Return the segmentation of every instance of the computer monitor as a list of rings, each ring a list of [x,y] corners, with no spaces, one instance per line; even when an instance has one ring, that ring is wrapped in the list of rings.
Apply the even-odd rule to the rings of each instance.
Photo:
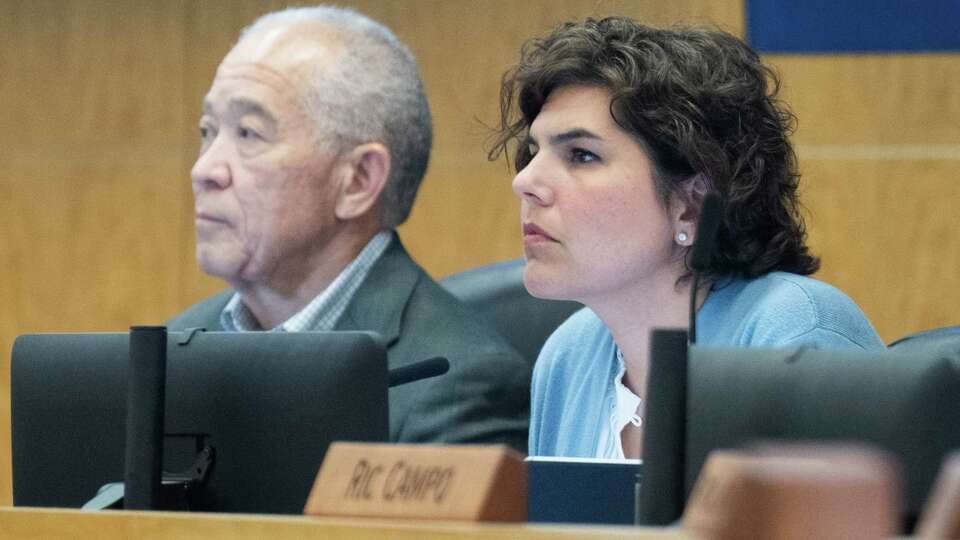
[[[709,453],[714,449],[738,447],[757,440],[816,441],[858,441],[871,443],[891,453],[901,464],[903,487],[903,523],[909,528],[921,511],[945,454],[960,446],[960,360],[941,355],[919,353],[827,351],[822,350],[722,349],[691,347],[688,360],[685,441],[685,488],[688,497]]]
[[[172,332],[168,334],[165,433],[180,436],[165,437],[164,471],[187,470],[196,458],[198,441],[215,449],[215,458],[208,479],[191,510],[261,513],[300,513],[329,444],[334,440],[381,441],[388,440],[387,367],[385,350],[370,333],[354,332],[272,333]],[[79,507],[92,498],[103,484],[123,481],[129,335],[125,333],[96,334],[40,334],[19,336],[14,345],[11,366],[11,402],[14,505],[22,506]]]

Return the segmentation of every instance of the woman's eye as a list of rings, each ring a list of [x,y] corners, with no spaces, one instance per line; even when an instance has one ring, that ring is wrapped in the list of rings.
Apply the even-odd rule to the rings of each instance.
[[[599,157],[595,154],[587,150],[582,149],[578,148],[571,149],[571,160],[575,163],[588,163],[598,161]]]
[[[534,144],[528,144],[526,145],[521,145],[518,149],[518,153],[516,157],[515,164],[517,172],[523,170],[533,159],[539,148]]]

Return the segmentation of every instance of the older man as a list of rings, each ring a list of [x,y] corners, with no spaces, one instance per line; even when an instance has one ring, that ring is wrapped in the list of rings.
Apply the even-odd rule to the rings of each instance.
[[[386,28],[350,10],[328,7],[292,9],[265,15],[242,33],[239,41],[220,64],[204,103],[200,122],[201,150],[191,173],[196,207],[197,258],[204,272],[224,279],[233,289],[199,303],[167,323],[172,330],[194,327],[232,331],[271,330],[291,331],[376,330],[387,342],[390,368],[437,356],[449,358],[449,374],[389,390],[391,440],[407,442],[504,442],[525,450],[530,369],[517,353],[434,282],[407,254],[393,229],[407,218],[427,165],[432,138],[430,114],[416,65],[410,51]]]

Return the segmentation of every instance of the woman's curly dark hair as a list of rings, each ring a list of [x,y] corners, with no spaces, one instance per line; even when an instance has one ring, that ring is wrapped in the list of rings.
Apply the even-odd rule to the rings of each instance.
[[[778,98],[779,80],[751,48],[733,35],[717,30],[682,27],[652,29],[623,16],[564,23],[544,38],[531,40],[522,47],[520,62],[503,76],[501,91],[501,123],[488,158],[492,160],[503,154],[509,158],[510,147],[516,145],[515,167],[518,172],[532,159],[526,145],[520,144],[553,89],[573,85],[605,87],[612,95],[610,110],[613,119],[646,150],[654,165],[656,190],[664,206],[674,197],[686,197],[683,186],[698,173],[723,198],[725,207],[706,278],[713,279],[731,275],[754,277],[778,270],[806,275],[817,271],[820,261],[809,253],[797,192],[799,180],[796,157],[788,138],[795,126],[795,117]]]

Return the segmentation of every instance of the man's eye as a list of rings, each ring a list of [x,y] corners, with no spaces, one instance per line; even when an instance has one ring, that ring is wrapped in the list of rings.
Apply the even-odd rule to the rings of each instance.
[[[258,137],[258,133],[253,130],[249,128],[243,127],[239,127],[237,133],[238,137],[241,139],[253,139]]]
[[[200,139],[201,150],[204,150],[211,145],[213,140],[216,138],[217,132],[216,128],[208,124],[201,124],[198,128]]]
[[[570,159],[575,163],[589,163],[599,161],[599,157],[595,154],[587,150],[582,149],[578,148],[571,149],[571,154]]]

